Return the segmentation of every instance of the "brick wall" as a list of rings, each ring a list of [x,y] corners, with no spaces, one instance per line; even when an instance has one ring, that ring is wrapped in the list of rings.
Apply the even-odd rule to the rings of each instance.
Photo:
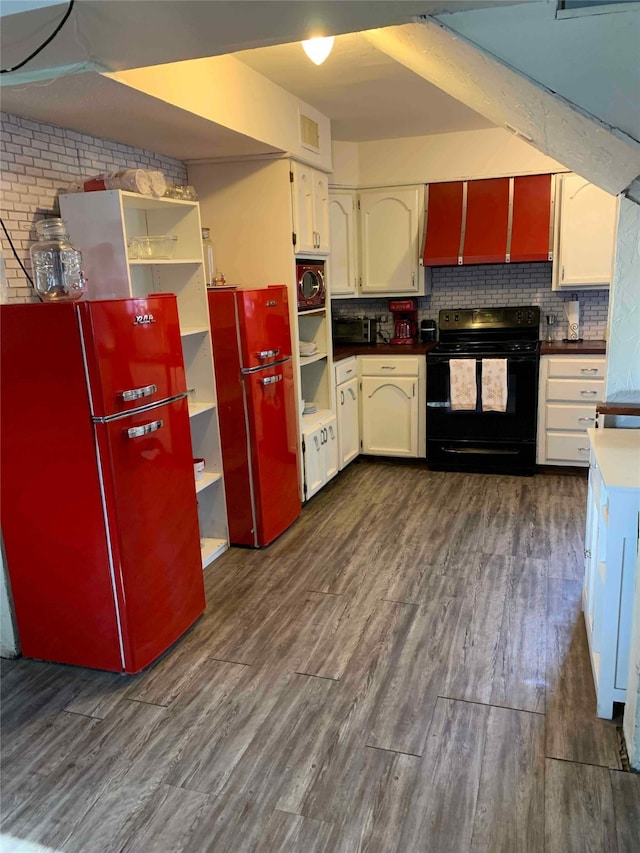
[[[571,299],[574,292],[556,292],[551,289],[551,263],[522,263],[516,264],[478,265],[432,268],[432,294],[418,299],[419,319],[437,319],[440,309],[483,307],[539,305],[542,317],[541,338],[546,335],[545,314],[554,313],[557,319],[555,336],[558,340],[566,335],[563,304]],[[608,290],[576,290],[581,312],[581,336],[587,339],[602,339],[606,331],[608,304]],[[331,303],[334,313],[370,315],[388,315],[388,298],[336,299]],[[383,331],[388,334],[392,331],[390,321],[383,324]]]
[[[82,134],[66,129],[0,113],[0,158],[1,164],[0,213],[22,262],[30,273],[29,247],[36,238],[35,223],[46,216],[59,216],[57,195],[82,179],[105,172],[125,168],[153,168],[162,171],[167,178],[177,183],[187,183],[187,170],[182,162],[159,154]],[[1,231],[4,268],[4,275],[0,275],[2,286],[2,301],[20,302],[39,301],[8,245],[5,235]]]

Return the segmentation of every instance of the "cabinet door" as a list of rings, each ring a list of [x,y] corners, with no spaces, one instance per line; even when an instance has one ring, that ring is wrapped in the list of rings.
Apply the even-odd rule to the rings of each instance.
[[[337,419],[335,416],[326,421],[323,427],[324,453],[324,471],[325,475],[324,479],[325,483],[336,475],[339,470],[339,447],[338,438]]]
[[[338,396],[338,428],[339,450],[339,466],[341,470],[360,453],[360,445],[358,407],[358,381],[356,377],[342,384],[337,388]]]
[[[328,254],[330,247],[329,202],[328,178],[324,173],[312,170],[313,200],[313,225],[315,232],[315,247],[317,251]]]
[[[329,200],[330,254],[328,261],[328,288],[331,296],[355,296],[357,291],[357,267],[355,203],[355,192],[351,191],[330,193]]]
[[[362,428],[363,452],[374,455],[418,457],[418,378],[407,378],[372,377],[364,376],[362,380]]]
[[[304,443],[305,499],[309,499],[324,485],[325,481],[324,449],[322,441],[323,432],[322,434],[323,427],[319,427],[312,432],[304,433]]]
[[[422,186],[361,191],[360,197],[361,273],[361,289],[363,293],[411,294],[419,291],[418,245],[421,214]]]
[[[617,220],[617,199],[575,174],[558,175],[558,201],[556,218],[557,240],[557,249],[555,254],[553,283],[555,289],[582,287],[587,286],[608,288],[611,278]]]
[[[294,249],[296,253],[309,252],[313,253],[316,249],[315,244],[313,187],[314,170],[293,161],[291,165],[291,171],[293,175],[292,191],[293,211],[293,225],[296,236]]]

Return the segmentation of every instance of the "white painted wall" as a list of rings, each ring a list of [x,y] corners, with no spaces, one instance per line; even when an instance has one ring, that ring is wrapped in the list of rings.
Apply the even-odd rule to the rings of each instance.
[[[442,23],[481,46],[509,64],[608,124],[640,141],[640,99],[637,94],[640,77],[640,4],[628,5],[620,11],[591,14],[556,18],[556,2],[548,2],[463,11],[439,16]]]
[[[354,142],[348,142],[332,141],[332,156],[333,172],[329,176],[329,181],[332,186],[355,187],[359,185],[360,176],[359,159],[359,144]]]
[[[608,401],[640,402],[640,205],[621,197],[618,224],[617,241],[609,311],[607,372],[605,382],[605,396]]]
[[[366,142],[359,144],[359,162],[360,186],[380,186],[505,176],[565,171],[564,166],[502,128]]]
[[[285,152],[289,152],[296,158],[324,171],[331,171],[330,121],[318,111],[270,81],[232,56],[228,55],[112,73],[105,76],[187,111]],[[318,123],[320,132],[320,148],[318,153],[303,146],[300,141],[299,120],[300,111]]]
[[[640,402],[640,205],[622,197],[620,205],[614,272],[610,298],[607,371],[605,382],[605,396],[608,401]],[[624,733],[631,764],[636,770],[640,770],[640,554],[638,554],[632,624],[632,634],[626,700],[623,723]]]
[[[567,168],[502,128],[479,130],[417,137],[399,138],[358,143],[333,141],[332,145],[333,159],[333,172],[329,177],[331,185],[353,187],[398,185],[530,174],[565,172]]]

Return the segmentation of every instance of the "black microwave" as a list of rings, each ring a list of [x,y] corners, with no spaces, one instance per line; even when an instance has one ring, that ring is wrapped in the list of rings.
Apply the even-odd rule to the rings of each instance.
[[[376,319],[336,316],[332,318],[332,335],[334,344],[375,344],[377,336],[377,323]]]

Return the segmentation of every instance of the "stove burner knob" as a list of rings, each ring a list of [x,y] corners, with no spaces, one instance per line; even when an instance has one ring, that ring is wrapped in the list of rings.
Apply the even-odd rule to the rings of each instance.
[[[449,323],[450,318],[448,314],[446,314],[445,317],[445,322]]]
[[[459,322],[459,314],[455,314],[454,318],[455,322]]]

